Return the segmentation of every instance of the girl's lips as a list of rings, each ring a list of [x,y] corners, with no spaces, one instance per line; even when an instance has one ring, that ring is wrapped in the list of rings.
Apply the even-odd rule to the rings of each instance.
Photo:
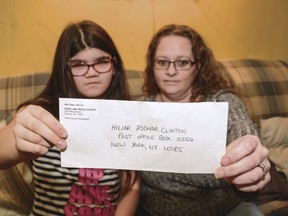
[[[94,81],[96,82],[91,82],[84,84],[87,85],[97,85],[101,83],[99,82],[98,82]]]

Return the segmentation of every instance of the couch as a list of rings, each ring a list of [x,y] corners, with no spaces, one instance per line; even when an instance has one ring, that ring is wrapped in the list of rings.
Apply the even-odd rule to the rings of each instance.
[[[270,159],[273,166],[271,170],[272,178],[269,184],[258,193],[255,201],[266,215],[281,215],[281,212],[288,213],[288,174],[287,170],[288,146],[288,76],[288,60],[239,59],[235,60],[221,60],[220,62],[224,68],[223,72],[228,79],[232,79],[243,92],[246,97],[247,106],[254,122],[258,125],[263,142],[273,153]],[[49,78],[49,72],[35,72],[30,74],[4,76],[0,77],[0,127],[5,125],[12,117],[18,104],[36,95],[43,89]],[[0,215],[8,209],[17,209],[17,215],[26,214],[30,211],[30,207],[33,199],[33,179],[28,166],[22,163],[10,169],[0,171]],[[143,81],[143,74],[141,71],[129,70],[127,71],[129,87],[131,91],[133,100],[140,97],[142,93],[141,88]]]

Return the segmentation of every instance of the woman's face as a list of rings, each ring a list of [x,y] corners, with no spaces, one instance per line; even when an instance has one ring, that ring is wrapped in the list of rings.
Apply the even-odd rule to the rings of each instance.
[[[88,48],[81,51],[74,56],[70,60],[70,68],[71,72],[74,76],[73,77],[77,90],[83,95],[89,98],[101,98],[108,88],[111,82],[114,72],[113,62],[111,60],[111,55],[99,49],[95,48]],[[93,66],[88,67],[86,64],[92,65],[91,64],[96,63],[95,68],[100,71],[100,73],[94,70]],[[82,70],[88,73],[83,74],[78,72]],[[77,73],[82,75],[75,76]]]
[[[157,96],[157,100],[162,101],[189,102],[192,92],[192,83],[196,69],[194,62],[195,60],[192,51],[192,45],[188,39],[184,37],[178,36],[166,36],[161,39],[159,44],[156,50],[155,56],[154,67],[154,73],[157,84],[160,88],[160,92]],[[169,67],[166,69],[161,69],[161,64],[163,67],[163,64],[169,64]],[[172,62],[171,64],[167,63],[167,61],[174,62],[174,66]]]

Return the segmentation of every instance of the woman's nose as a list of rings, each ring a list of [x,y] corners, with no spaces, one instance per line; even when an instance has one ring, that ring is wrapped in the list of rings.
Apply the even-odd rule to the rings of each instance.
[[[170,76],[173,76],[177,74],[178,72],[176,69],[174,64],[172,63],[174,62],[171,62],[166,71],[166,74]]]

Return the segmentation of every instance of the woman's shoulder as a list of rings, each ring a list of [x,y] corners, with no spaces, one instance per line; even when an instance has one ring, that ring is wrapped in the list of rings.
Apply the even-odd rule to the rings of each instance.
[[[221,90],[213,94],[207,96],[205,101],[208,102],[243,102],[241,98],[232,91],[230,90]]]

